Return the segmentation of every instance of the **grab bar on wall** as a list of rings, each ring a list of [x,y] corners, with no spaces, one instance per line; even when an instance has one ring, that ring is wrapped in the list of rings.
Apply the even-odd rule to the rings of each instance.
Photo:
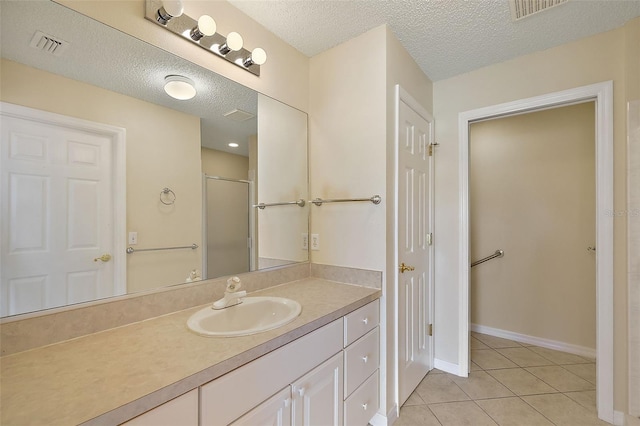
[[[276,206],[289,205],[297,205],[300,207],[304,207],[306,203],[304,199],[300,199],[296,201],[285,202],[275,203],[260,203],[252,206],[255,208],[263,209],[266,207]]]
[[[341,199],[325,199],[317,198],[311,201],[311,202],[317,206],[321,206],[324,203],[350,202],[371,202],[377,205],[381,203],[381,198],[379,195],[375,195],[369,198],[363,198]]]
[[[191,249],[195,250],[199,247],[198,245],[194,243],[195,244],[193,244],[189,246],[167,247],[159,248],[137,249],[132,248],[134,247],[129,247],[125,250],[127,254],[131,254],[135,252],[152,251],[166,250],[181,249]]]
[[[491,255],[479,260],[472,263],[471,266],[472,267],[485,262],[491,260],[495,258],[503,257],[504,255],[504,251],[500,249],[498,249]]]

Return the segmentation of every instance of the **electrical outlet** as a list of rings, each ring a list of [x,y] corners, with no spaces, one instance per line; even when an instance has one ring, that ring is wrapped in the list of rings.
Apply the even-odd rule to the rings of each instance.
[[[128,244],[131,245],[136,245],[137,243],[137,232],[129,232],[128,239]]]
[[[304,250],[308,250],[308,233],[303,233],[301,234],[302,240],[301,249]]]
[[[312,234],[311,237],[311,249],[315,251],[321,250],[320,249],[320,241],[319,234]]]

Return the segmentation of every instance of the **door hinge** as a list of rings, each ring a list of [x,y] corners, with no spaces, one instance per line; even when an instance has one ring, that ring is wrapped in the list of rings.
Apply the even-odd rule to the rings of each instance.
[[[433,144],[429,144],[428,149],[428,156],[432,156],[433,154]]]
[[[432,233],[428,233],[426,236],[427,245],[432,245],[433,243],[433,235]]]
[[[429,324],[428,327],[428,336],[433,336],[433,324]]]

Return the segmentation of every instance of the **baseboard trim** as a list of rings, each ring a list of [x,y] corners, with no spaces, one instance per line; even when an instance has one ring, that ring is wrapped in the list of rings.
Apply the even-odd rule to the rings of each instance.
[[[434,368],[438,369],[445,372],[456,375],[459,375],[459,365],[438,359],[434,359]]]
[[[398,407],[394,403],[394,405],[387,415],[386,417],[382,414],[378,412],[376,413],[369,423],[372,426],[389,426],[393,424],[398,418]]]
[[[561,351],[581,356],[592,358],[596,358],[596,349],[570,344],[564,342],[527,335],[510,331],[494,328],[476,324],[470,324],[471,331],[516,341],[542,347]]]

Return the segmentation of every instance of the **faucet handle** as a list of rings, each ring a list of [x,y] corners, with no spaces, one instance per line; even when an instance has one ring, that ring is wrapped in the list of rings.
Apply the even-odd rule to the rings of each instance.
[[[227,284],[226,291],[229,292],[234,292],[241,288],[242,284],[240,278],[236,276],[235,276],[233,277],[232,277],[227,280]]]

